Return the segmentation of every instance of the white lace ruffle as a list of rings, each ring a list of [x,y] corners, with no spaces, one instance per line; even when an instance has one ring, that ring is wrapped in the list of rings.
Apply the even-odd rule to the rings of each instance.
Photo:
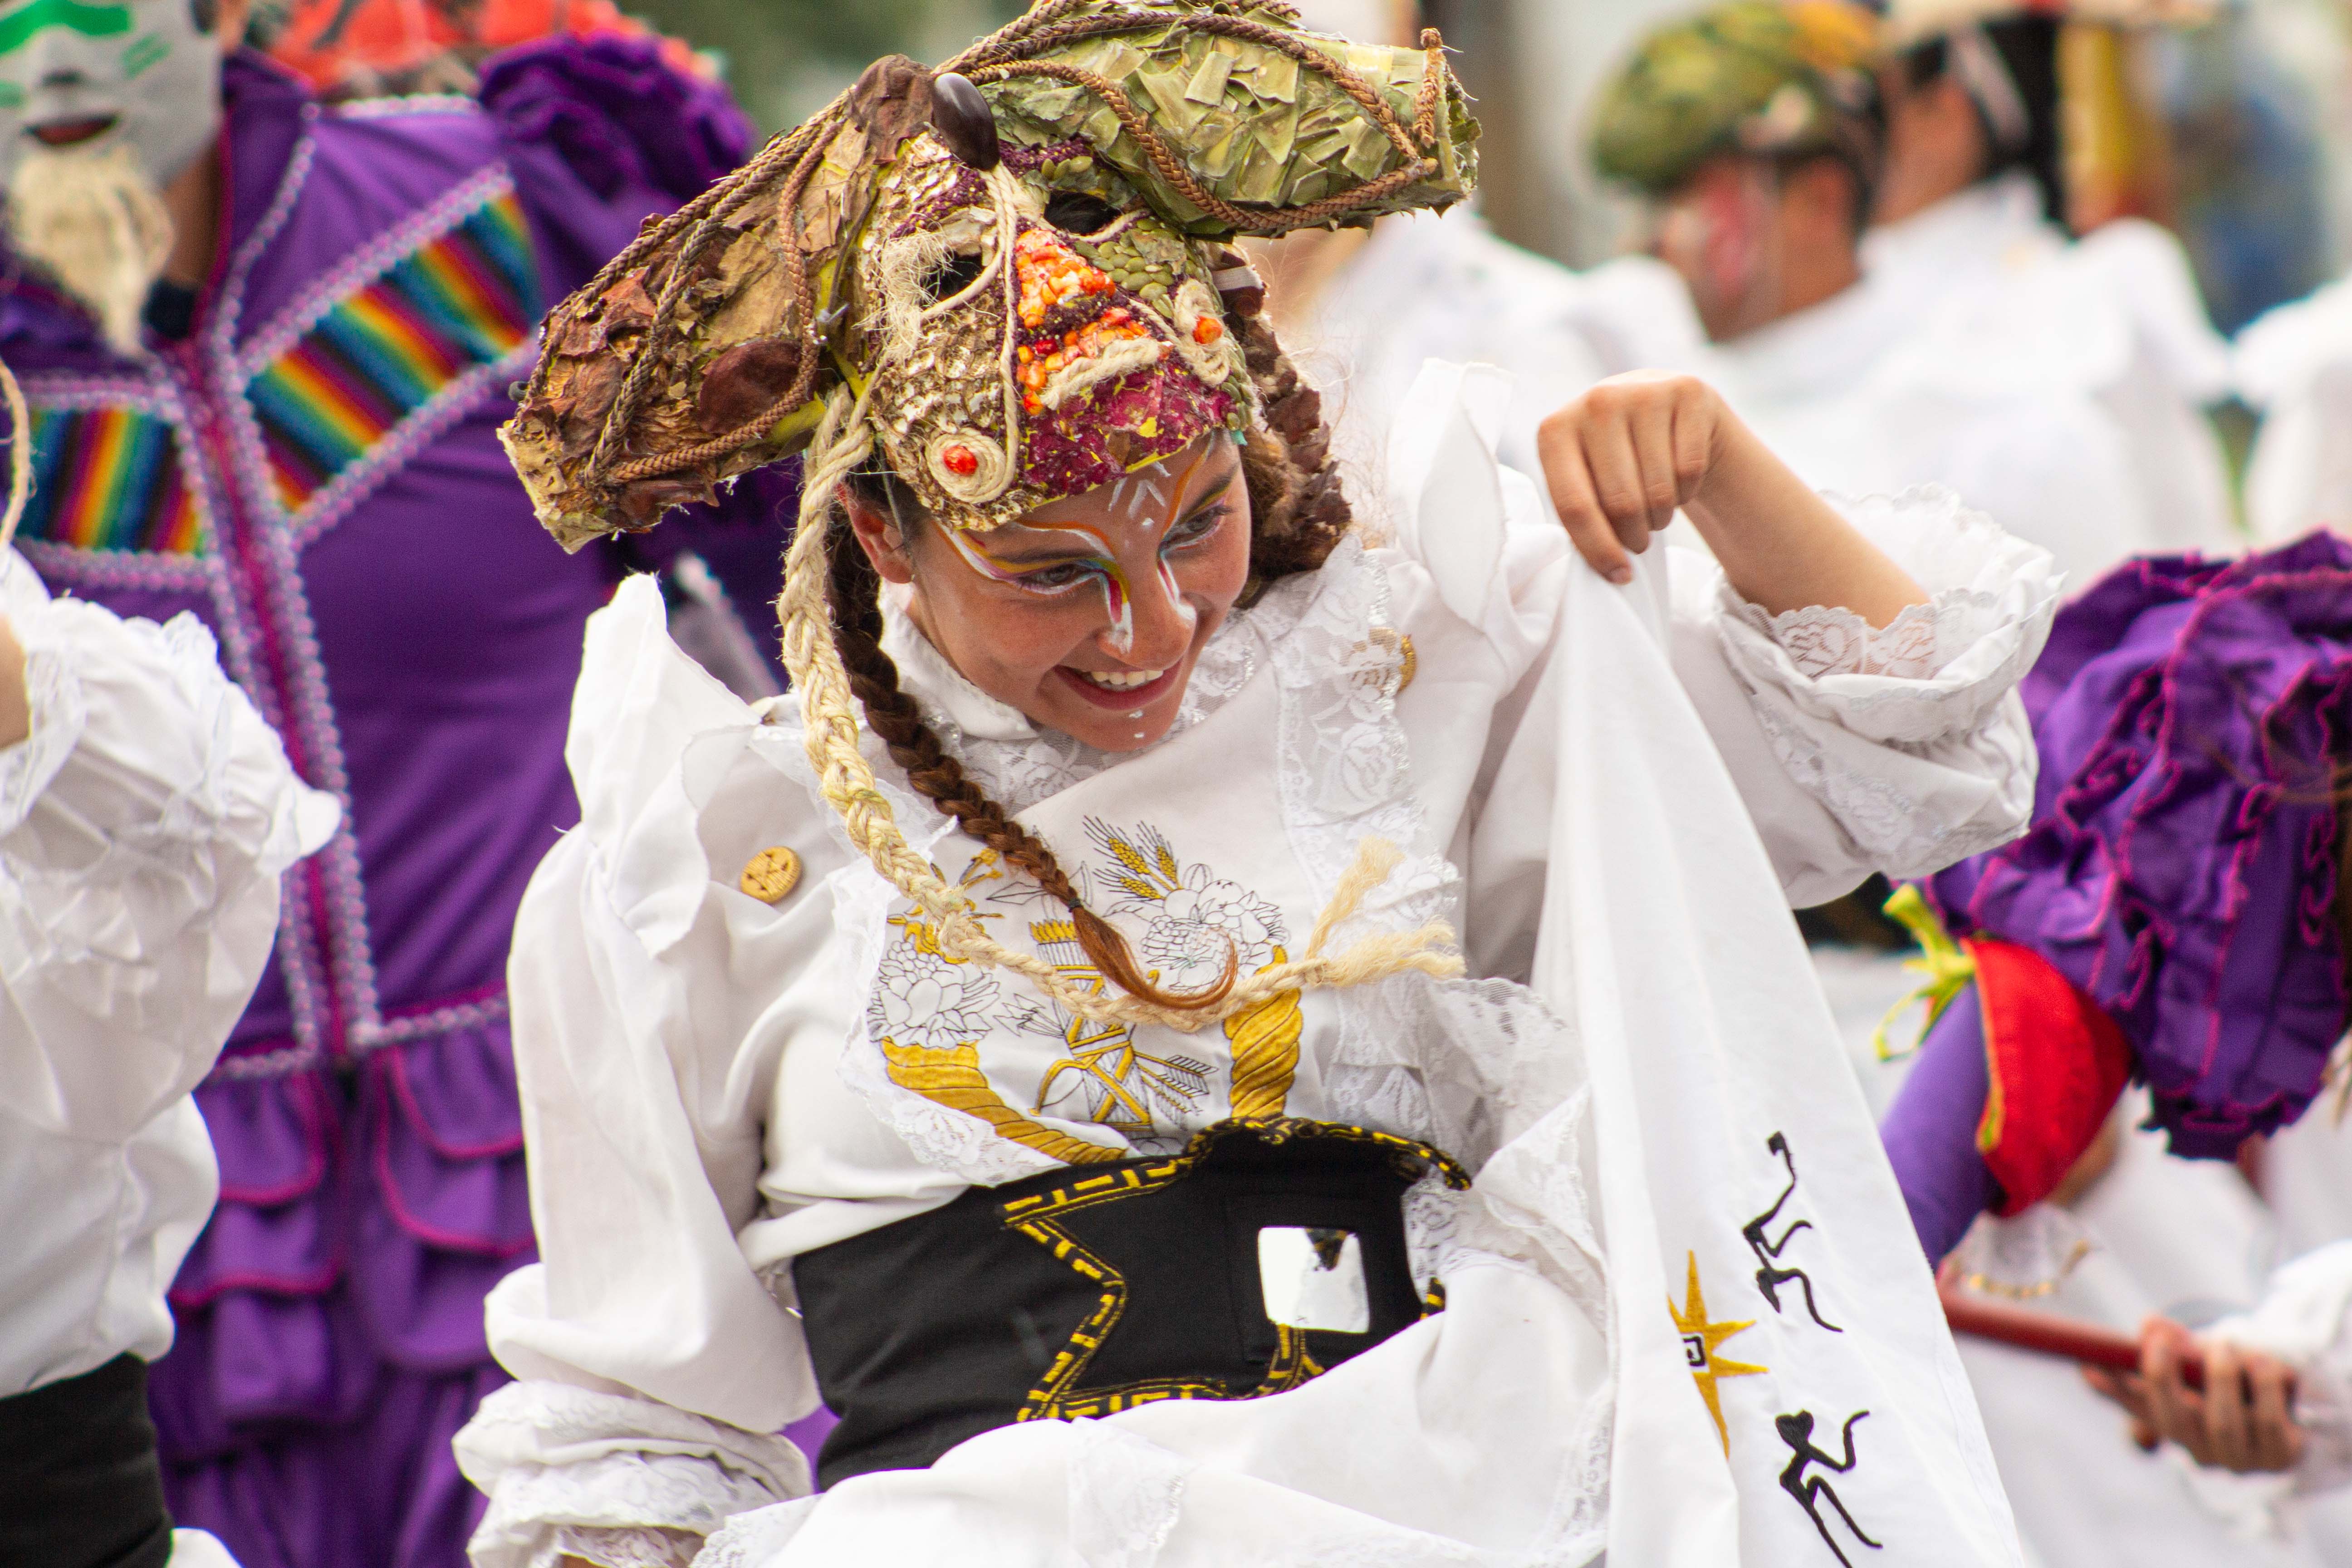
[[[1074,1446],[1066,1473],[1070,1544],[1085,1568],[1152,1568],[1177,1522],[1193,1462],[1135,1433],[1107,1424],[1088,1433],[1088,1441]]]
[[[656,1527],[595,1528],[567,1525],[558,1528],[543,1554],[546,1563],[560,1564],[573,1557],[600,1568],[688,1568],[701,1550],[705,1538],[688,1531]]]
[[[809,1468],[797,1448],[782,1437],[747,1432],[653,1401],[536,1380],[509,1384],[488,1396],[453,1444],[461,1470],[491,1501],[468,1549],[475,1568],[549,1568],[569,1552],[612,1568],[684,1568],[701,1541],[732,1516],[809,1491]]]
[[[1930,679],[1941,667],[1937,630],[1937,606],[1932,603],[1907,606],[1885,627],[1874,627],[1856,612],[1836,606],[1808,606],[1769,617],[1769,634],[1790,656],[1800,674],[1811,680],[1836,674],[1863,674],[1910,680]]]
[[[709,1538],[700,1554],[693,1560],[693,1568],[765,1568],[778,1558],[800,1531],[821,1499],[811,1497],[772,1505],[735,1516]]]
[[[1991,1214],[1980,1215],[1950,1255],[1949,1266],[1966,1288],[1986,1294],[2015,1300],[2033,1300],[2052,1294],[2098,1247],[2092,1235],[2073,1212],[2054,1204],[2038,1204],[2008,1219]]]
[[[1922,746],[1981,725],[2039,656],[2059,602],[2061,580],[2050,554],[2007,533],[1942,486],[1914,487],[1895,497],[1828,498],[1859,531],[1925,586],[1930,598],[1878,632],[1861,632],[1848,611],[1815,608],[1771,616],[1722,583],[1718,600],[1722,644],[1740,679],[1762,698],[1875,742]],[[1932,619],[1932,653],[1926,629],[1922,619]],[[1845,636],[1833,638],[1832,624],[1845,626]]]

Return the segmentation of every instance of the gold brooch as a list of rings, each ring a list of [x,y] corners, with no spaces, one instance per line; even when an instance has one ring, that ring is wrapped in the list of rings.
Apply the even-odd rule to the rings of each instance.
[[[779,904],[796,886],[801,875],[801,859],[792,848],[779,846],[763,849],[747,863],[739,879],[739,887],[745,894],[771,905]]]

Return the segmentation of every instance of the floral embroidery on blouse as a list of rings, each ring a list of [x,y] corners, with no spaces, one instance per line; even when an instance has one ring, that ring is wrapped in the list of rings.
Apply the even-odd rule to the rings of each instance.
[[[942,1105],[987,1121],[998,1134],[1075,1163],[1118,1157],[1118,1151],[1054,1131],[1033,1118],[1100,1126],[1139,1149],[1176,1147],[1221,1113],[1213,1104],[1223,1077],[1232,1115],[1280,1116],[1296,1072],[1304,1021],[1297,993],[1283,993],[1224,1022],[1229,1058],[1213,1061],[1197,1037],[1086,1020],[1024,985],[969,969],[940,955],[926,921],[905,914],[891,921],[903,933],[882,955],[867,1011],[868,1032],[883,1050],[891,1080]],[[1231,962],[1242,974],[1287,961],[1288,929],[1277,906],[1204,862],[1185,862],[1162,831],[1148,823],[1125,827],[1090,817],[1085,826],[1094,853],[1072,869],[1087,904],[1121,923],[1147,975],[1178,993],[1213,987]],[[1006,875],[994,850],[975,855],[960,879],[982,919],[1002,918],[1024,906],[1034,915],[1022,923],[1035,952],[1066,976],[1099,990],[1108,984],[1081,949],[1072,922],[1033,881]],[[1037,1067],[1034,1092],[1013,1092],[1002,1081],[1025,1058]]]

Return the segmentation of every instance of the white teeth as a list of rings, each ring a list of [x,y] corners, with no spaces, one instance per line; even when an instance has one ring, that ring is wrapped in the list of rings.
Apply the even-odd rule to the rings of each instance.
[[[1124,690],[1139,688],[1158,679],[1166,672],[1162,669],[1138,671],[1079,671],[1093,683],[1108,689]]]

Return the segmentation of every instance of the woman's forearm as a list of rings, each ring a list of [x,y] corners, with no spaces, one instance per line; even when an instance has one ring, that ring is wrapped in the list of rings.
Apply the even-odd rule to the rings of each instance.
[[[1885,626],[1909,605],[1925,603],[1928,595],[1909,574],[1823,500],[1739,421],[1727,418],[1717,426],[1718,450],[1698,491],[1682,508],[1715,554],[1734,590],[1774,616],[1811,605],[1841,606],[1860,615],[1874,626]]]

